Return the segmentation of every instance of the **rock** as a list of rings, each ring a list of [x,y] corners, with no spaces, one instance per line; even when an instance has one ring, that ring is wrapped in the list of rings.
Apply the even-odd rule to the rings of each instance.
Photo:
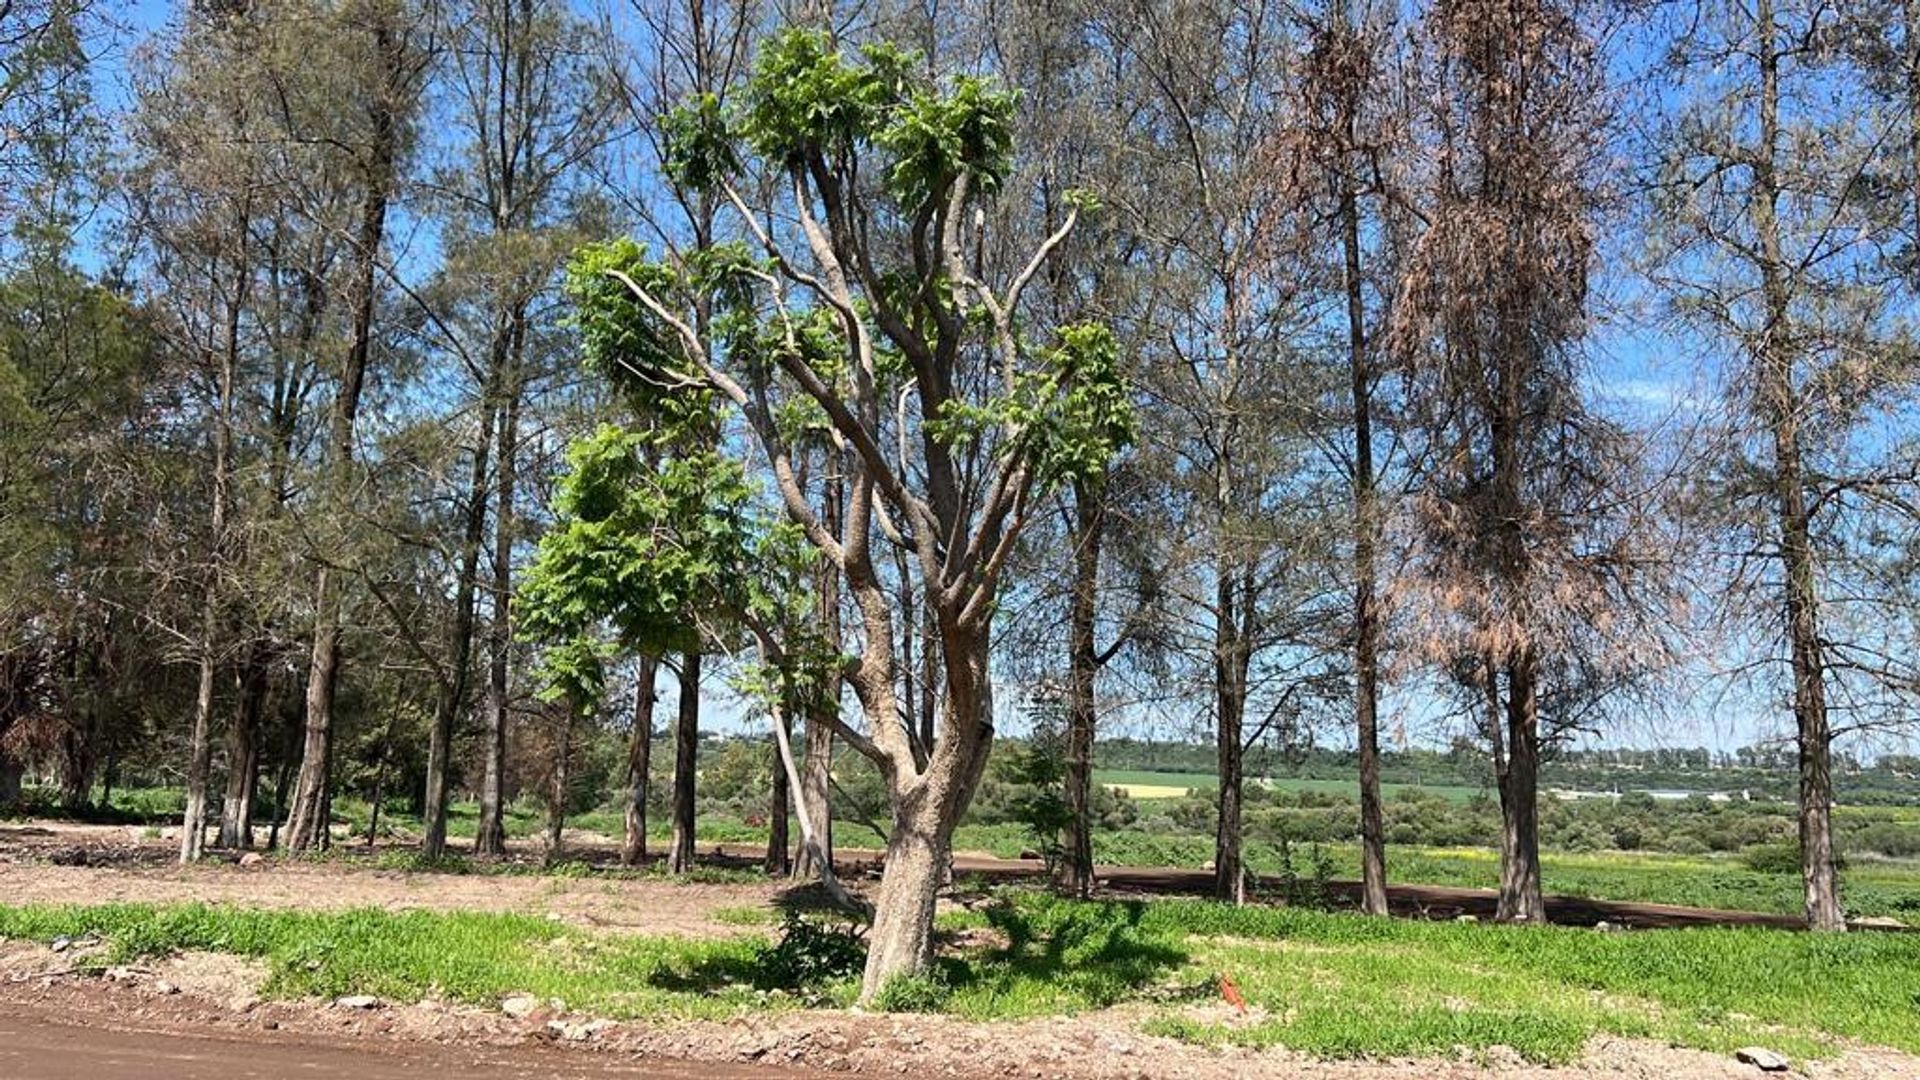
[[[90,856],[86,848],[74,846],[57,849],[49,854],[48,858],[50,863],[57,866],[89,866]]]
[[[606,1019],[596,1019],[585,1021],[565,1021],[556,1019],[548,1022],[547,1028],[560,1039],[568,1041],[585,1041],[614,1026],[614,1022]]]
[[[267,862],[267,858],[264,854],[259,852],[250,851],[242,854],[237,861],[238,865],[242,867],[251,867],[258,866]]]
[[[1617,924],[1605,920],[1601,920],[1594,925],[1593,929],[1598,932],[1616,932],[1620,931],[1624,928]]]
[[[106,969],[103,973],[103,977],[108,981],[121,982],[129,982],[135,980],[138,974],[134,969],[124,966],[113,966]]]
[[[343,996],[336,999],[334,1003],[336,1007],[348,1009],[370,1010],[376,1008],[380,1005],[380,999],[372,995],[359,994]]]
[[[505,1014],[516,1019],[525,1019],[542,1006],[540,1000],[531,994],[520,993],[511,995],[502,1000],[500,1007]]]
[[[163,996],[174,995],[180,992],[177,986],[163,979],[156,979],[150,985],[153,992]]]
[[[1454,921],[1458,923],[1478,923],[1479,920],[1477,916],[1470,914],[1462,914],[1457,916]]]
[[[1764,1072],[1785,1072],[1791,1067],[1787,1058],[1773,1051],[1759,1047],[1746,1047],[1735,1050],[1734,1058],[1741,1063],[1753,1066]]]
[[[61,953],[67,951],[73,944],[73,939],[67,936],[59,936],[50,943],[51,950],[56,953]]]

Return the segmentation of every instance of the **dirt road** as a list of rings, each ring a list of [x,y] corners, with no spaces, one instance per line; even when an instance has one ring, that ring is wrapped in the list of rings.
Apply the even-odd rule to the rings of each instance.
[[[247,1037],[125,1030],[105,1026],[99,1015],[56,1014],[12,1003],[0,1018],[0,1076],[12,1080],[282,1080],[293,1076],[324,1080],[414,1080],[435,1075],[465,1080],[523,1080],[529,1076],[566,1080],[784,1080],[815,1074],[774,1068],[572,1053],[533,1046],[477,1051],[435,1044],[335,1041],[258,1032]]]

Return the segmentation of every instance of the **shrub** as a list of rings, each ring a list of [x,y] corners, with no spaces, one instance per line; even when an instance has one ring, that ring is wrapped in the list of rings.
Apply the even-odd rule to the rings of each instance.
[[[753,983],[757,989],[805,990],[847,978],[860,972],[866,961],[867,949],[857,930],[849,924],[830,925],[789,910],[784,916],[779,941],[761,950],[754,964]]]

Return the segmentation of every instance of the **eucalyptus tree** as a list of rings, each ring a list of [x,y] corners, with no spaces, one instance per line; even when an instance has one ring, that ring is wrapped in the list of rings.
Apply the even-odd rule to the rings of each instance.
[[[1099,470],[1130,434],[1131,410],[1117,378],[1112,334],[1098,324],[1036,325],[1022,294],[1077,221],[1078,206],[1038,248],[1005,269],[986,262],[978,208],[1008,184],[1010,93],[978,77],[931,78],[909,53],[875,43],[850,56],[818,31],[786,30],[762,45],[734,109],[722,111],[712,97],[692,98],[676,116],[673,166],[684,184],[715,193],[729,210],[729,240],[670,261],[606,266],[626,334],[625,366],[670,392],[715,392],[736,408],[788,514],[820,557],[836,565],[859,614],[859,647],[841,668],[865,714],[864,730],[835,716],[839,737],[878,765],[887,785],[891,823],[862,993],[868,1001],[896,976],[925,971],[932,961],[932,917],[955,829],[984,770],[993,735],[991,644],[995,603],[1009,556],[1042,488]],[[876,545],[902,546],[938,629],[944,692],[939,743],[924,754],[901,721],[893,597],[878,572]],[[818,418],[847,457],[846,504],[832,531],[797,484],[787,432],[795,416]],[[727,316],[700,333],[694,318],[697,298],[722,284]]]
[[[1751,646],[1794,718],[1799,774],[1799,839],[1806,919],[1815,929],[1843,929],[1832,828],[1832,743],[1843,733],[1906,720],[1915,684],[1911,625],[1885,570],[1906,558],[1916,492],[1911,419],[1916,370],[1913,338],[1911,103],[1911,64],[1912,34],[1898,53],[1891,38],[1866,53],[1865,81],[1840,46],[1858,44],[1835,7],[1792,0],[1760,0],[1752,5],[1710,4],[1682,28],[1670,53],[1677,111],[1658,132],[1653,218],[1661,283],[1684,327],[1699,335],[1720,365],[1726,439],[1715,446],[1720,463],[1699,486],[1700,502],[1724,528],[1731,586],[1717,589],[1723,614],[1751,627]]]
[[[276,62],[287,58],[277,9],[246,17],[189,16],[136,75],[136,105],[131,124],[132,165],[125,179],[146,251],[150,279],[162,288],[155,300],[168,346],[193,373],[195,402],[209,446],[204,532],[196,529],[187,566],[151,566],[148,572],[191,580],[199,591],[194,630],[175,629],[189,642],[198,673],[188,749],[188,792],[182,832],[182,860],[198,858],[204,838],[217,680],[235,643],[229,616],[240,588],[233,575],[234,477],[254,419],[244,413],[256,344],[255,299],[269,281],[261,245],[262,222],[290,211],[286,167],[291,140],[278,116],[261,106]]]

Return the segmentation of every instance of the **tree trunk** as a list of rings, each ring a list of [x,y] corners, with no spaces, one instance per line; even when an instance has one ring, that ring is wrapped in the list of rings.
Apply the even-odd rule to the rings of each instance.
[[[1505,766],[1499,777],[1502,817],[1500,885],[1496,919],[1503,922],[1546,922],[1538,849],[1538,785],[1540,745],[1537,704],[1537,661],[1530,650],[1522,650],[1509,667],[1506,710]]]
[[[792,869],[789,820],[791,794],[787,772],[783,766],[781,744],[790,737],[791,727],[790,714],[782,708],[774,722],[782,726],[773,746],[773,761],[768,812],[769,838],[763,867],[770,876],[790,876]]]
[[[632,729],[629,740],[627,770],[627,790],[621,858],[622,866],[643,866],[647,857],[647,803],[649,796],[651,755],[658,658],[643,653],[636,664],[636,681]]]
[[[1243,826],[1244,694],[1241,684],[1239,655],[1244,649],[1239,637],[1233,574],[1223,569],[1216,590],[1215,688],[1218,787],[1213,896],[1218,900],[1238,904],[1246,902],[1246,889],[1242,837]]]
[[[572,730],[578,710],[570,700],[558,734],[548,799],[546,830],[545,861],[549,864],[556,862],[562,851],[562,837],[567,810],[570,776]]]
[[[953,821],[942,821],[944,816],[926,799],[930,785],[922,785],[919,798],[897,805],[888,841],[872,927],[868,937],[868,953],[859,1000],[869,1002],[895,978],[924,973],[931,968],[933,957],[933,926],[937,894],[949,867]]]
[[[1782,563],[1799,765],[1799,833],[1806,920],[1816,930],[1845,930],[1844,914],[1839,902],[1831,824],[1831,733],[1824,694],[1825,667],[1821,651],[1818,589],[1800,443],[1800,402],[1795,379],[1795,347],[1790,337],[1789,271],[1781,249],[1777,212],[1780,190],[1776,172],[1780,151],[1778,67],[1783,46],[1777,43],[1772,1],[1759,0],[1755,18],[1762,39],[1756,53],[1761,73],[1759,147],[1753,163],[1754,191],[1751,214],[1758,241],[1766,321],[1760,340],[1761,397],[1773,442],[1777,525]]]
[[[1351,177],[1342,178],[1341,219],[1348,332],[1353,437],[1354,619],[1355,723],[1359,779],[1362,888],[1360,909],[1368,914],[1387,915],[1385,836],[1379,760],[1378,715],[1379,670],[1378,655],[1380,630],[1376,594],[1376,553],[1379,529],[1371,428],[1371,371],[1367,350],[1361,259],[1359,208]],[[1349,145],[1355,139],[1350,112],[1347,118]]]
[[[348,498],[347,478],[354,456],[354,429],[371,353],[379,253],[395,177],[400,126],[395,95],[403,78],[405,43],[388,16],[371,18],[368,28],[382,65],[383,85],[368,98],[369,137],[363,177],[365,183],[354,246],[351,334],[330,420],[326,463],[336,509]],[[333,709],[340,661],[342,599],[329,567],[321,565],[314,589],[316,620],[306,699],[306,737],[287,838],[288,849],[297,852],[329,843]]]
[[[215,638],[219,630],[227,526],[229,473],[231,469],[234,396],[239,362],[241,316],[247,293],[244,238],[238,259],[234,293],[227,310],[224,347],[220,359],[214,420],[209,543],[210,566],[203,601],[198,679],[189,749],[186,802],[182,823],[180,861],[184,864],[197,861],[202,854],[205,836],[208,777],[211,766],[211,718],[217,662]],[[249,221],[244,210],[239,217],[239,233],[244,237]]]
[[[512,550],[515,527],[516,457],[521,390],[519,361],[524,339],[524,312],[516,310],[502,406],[496,452],[495,529],[492,568],[492,619],[489,629],[490,664],[487,703],[487,740],[479,825],[475,842],[475,854],[494,856],[505,854],[505,763],[510,697]]]
[[[696,790],[701,654],[691,651],[683,655],[679,675],[679,696],[675,737],[675,763],[673,793],[673,829],[668,869],[675,874],[684,874],[693,867],[696,833]]]
[[[204,646],[199,668],[193,725],[191,735],[185,811],[183,815],[179,861],[183,864],[193,863],[202,856],[206,827],[206,797],[211,760],[210,717],[213,708],[215,665],[210,644]],[[210,610],[204,622],[203,633],[210,639],[215,630],[215,620]]]
[[[1084,898],[1090,894],[1094,876],[1091,840],[1093,809],[1091,773],[1096,721],[1096,681],[1098,662],[1095,640],[1099,570],[1104,524],[1101,496],[1093,483],[1074,484],[1075,521],[1072,542],[1074,565],[1069,634],[1069,692],[1066,739],[1065,801],[1069,817],[1062,864],[1064,888],[1073,896]]]
[[[805,713],[805,761],[795,784],[796,811],[806,819],[801,826],[802,843],[792,871],[795,878],[831,877],[833,844],[830,794],[835,721],[842,696],[842,683],[836,676]],[[830,559],[820,559],[816,571],[816,613],[823,640],[838,645],[841,639],[841,571]],[[837,535],[841,527],[845,491],[839,453],[829,447],[824,456],[821,519],[825,528]]]
[[[269,684],[271,644],[257,639],[252,646],[241,678],[240,699],[226,734],[225,749],[228,765],[222,815],[217,843],[230,850],[243,850],[253,847],[253,817],[259,765],[258,732]]]
[[[422,855],[429,862],[440,859],[446,851],[449,774],[455,723],[467,702],[476,615],[477,576],[489,500],[487,478],[494,426],[489,411],[480,442],[474,453],[462,537],[461,557],[447,674],[438,689],[430,738],[424,798]]]

